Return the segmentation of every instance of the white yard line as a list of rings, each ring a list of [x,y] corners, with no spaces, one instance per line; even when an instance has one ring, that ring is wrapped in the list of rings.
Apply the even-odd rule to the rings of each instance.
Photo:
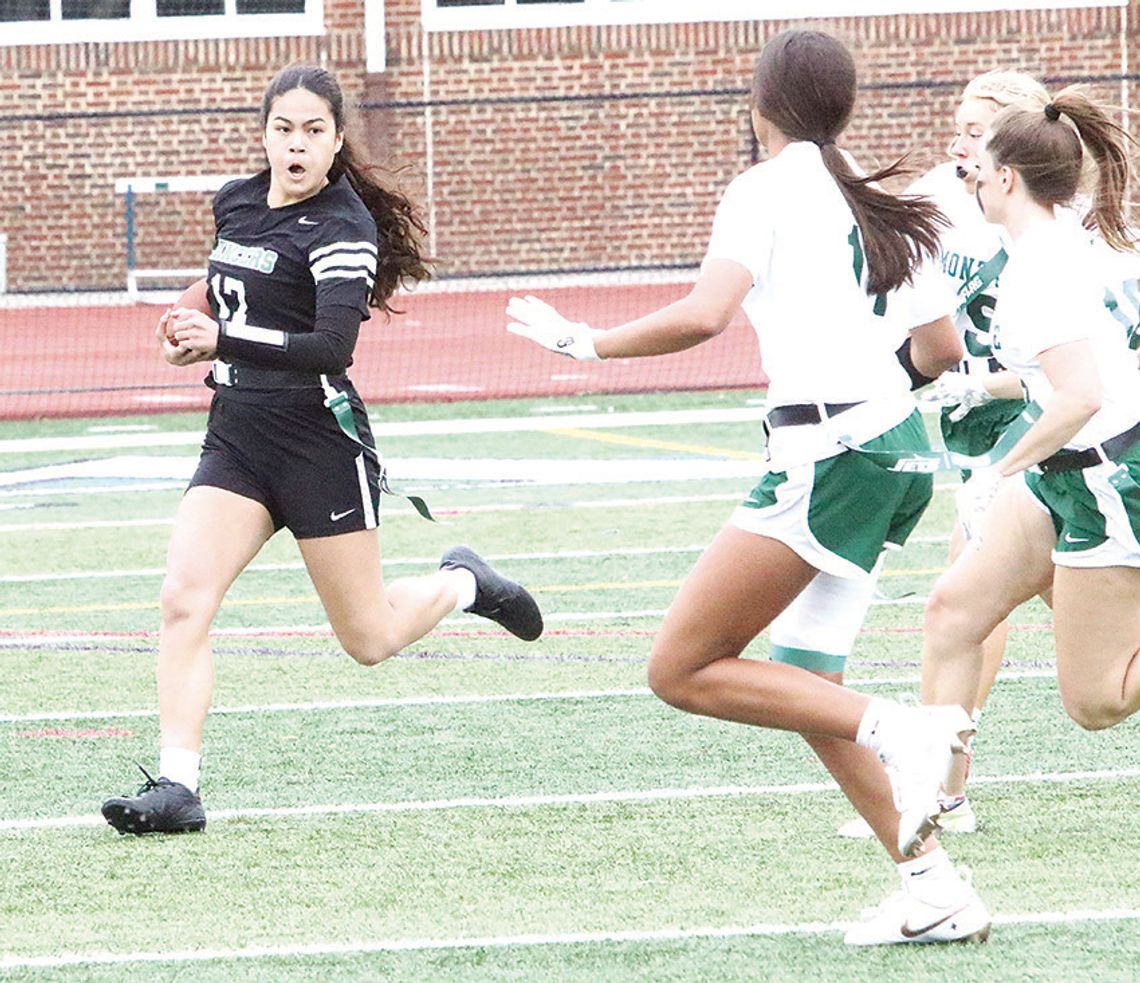
[[[370,803],[337,803],[300,806],[210,810],[210,821],[238,820],[254,818],[281,819],[301,817],[444,811],[463,809],[524,809],[617,803],[638,803],[732,797],[817,794],[839,790],[833,781],[779,785],[691,787],[546,795],[479,797]],[[971,777],[971,784],[1061,784],[1073,782],[1113,781],[1140,777],[1140,768],[1110,770]],[[98,813],[72,816],[7,820],[0,821],[0,832],[18,832],[80,827],[98,827],[106,823]]]
[[[579,690],[497,694],[464,694],[292,703],[251,704],[211,707],[210,715],[230,715],[272,713],[315,712],[445,705],[464,705],[511,702],[640,698],[653,695],[647,687],[603,690]],[[57,722],[153,718],[159,714],[155,708],[122,710],[41,712],[25,714],[0,714],[0,724],[23,724]],[[921,681],[917,675],[846,680],[848,687],[916,685]],[[1051,669],[1002,672],[998,679],[999,683],[1030,679],[1052,678],[1056,673]]]
[[[125,965],[143,963],[192,963],[363,955],[400,952],[426,952],[473,948],[498,949],[582,945],[674,942],[691,940],[838,934],[849,929],[851,922],[802,922],[680,928],[659,928],[586,932],[461,937],[434,939],[386,939],[355,942],[294,944],[172,951],[108,952],[68,953],[49,956],[22,956],[8,953],[0,957],[0,970],[31,968],[58,968],[89,965]],[[1078,924],[1088,922],[1114,922],[1140,919],[1140,909],[1123,909],[1032,912],[992,916],[994,925]]]

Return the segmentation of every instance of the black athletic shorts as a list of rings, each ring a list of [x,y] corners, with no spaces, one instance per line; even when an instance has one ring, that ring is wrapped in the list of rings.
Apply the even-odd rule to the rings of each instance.
[[[211,405],[201,458],[189,486],[216,486],[262,503],[269,512],[275,529],[288,528],[297,539],[324,537],[377,527],[379,511],[380,464],[377,454],[362,447],[342,431],[331,410],[323,405],[321,390],[292,393],[288,401],[248,401],[260,395],[249,392],[216,392]],[[375,448],[364,405],[353,389],[349,390],[358,436],[367,446]]]

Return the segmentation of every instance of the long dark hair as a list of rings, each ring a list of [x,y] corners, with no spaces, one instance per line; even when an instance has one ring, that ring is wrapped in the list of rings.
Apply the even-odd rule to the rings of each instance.
[[[1069,86],[1041,110],[1006,109],[991,123],[991,136],[986,146],[996,165],[1016,169],[1033,199],[1044,205],[1063,205],[1072,201],[1081,185],[1085,148],[1096,167],[1096,181],[1091,207],[1084,220],[1086,227],[1095,228],[1110,245],[1119,250],[1134,250],[1137,242],[1128,227],[1123,206],[1130,170],[1127,146],[1132,137],[1089,98],[1081,86]]]
[[[834,143],[849,122],[855,101],[856,77],[854,62],[848,50],[835,38],[818,30],[792,29],[778,34],[764,45],[753,74],[752,103],[758,113],[792,141],[812,141],[820,147],[822,159],[848,204],[861,231],[868,268],[868,293],[875,294],[896,288],[909,281],[923,256],[933,256],[939,251],[939,231],[949,224],[938,208],[925,197],[893,195],[875,186],[879,182],[905,172],[904,157],[868,176],[857,176]]]
[[[421,249],[421,241],[427,230],[414,204],[402,193],[386,188],[372,176],[381,168],[361,161],[346,135],[328,173],[328,182],[333,183],[344,175],[377,224],[379,254],[376,280],[368,303],[389,313],[396,311],[388,302],[398,287],[430,279],[431,274]],[[274,101],[280,96],[295,89],[302,88],[323,99],[331,110],[336,130],[343,134],[345,127],[344,96],[333,74],[318,66],[298,64],[286,67],[273,78],[263,95],[261,123],[264,130]]]

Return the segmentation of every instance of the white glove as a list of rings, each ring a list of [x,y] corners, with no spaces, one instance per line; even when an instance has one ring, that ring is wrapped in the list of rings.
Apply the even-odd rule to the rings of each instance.
[[[507,326],[508,331],[534,341],[548,350],[580,360],[598,360],[593,339],[593,331],[588,324],[571,322],[564,318],[555,308],[533,296],[523,298],[515,297],[510,300],[506,309],[508,317],[514,319]]]
[[[955,495],[958,519],[968,540],[981,537],[986,515],[1000,487],[1003,477],[996,466],[972,470],[969,479],[960,485]]]
[[[944,406],[957,406],[949,415],[950,422],[959,422],[970,410],[995,398],[985,389],[984,376],[951,371],[941,374],[933,385],[930,399]]]

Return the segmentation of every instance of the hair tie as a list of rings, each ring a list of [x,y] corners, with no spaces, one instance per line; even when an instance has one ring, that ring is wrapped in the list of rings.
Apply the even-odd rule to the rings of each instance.
[[[1052,103],[1049,103],[1044,106],[1044,116],[1050,121],[1055,121],[1059,120],[1061,113]]]
[[[834,138],[826,138],[824,139],[812,140],[813,143],[818,147],[822,149],[824,146],[836,144]]]

